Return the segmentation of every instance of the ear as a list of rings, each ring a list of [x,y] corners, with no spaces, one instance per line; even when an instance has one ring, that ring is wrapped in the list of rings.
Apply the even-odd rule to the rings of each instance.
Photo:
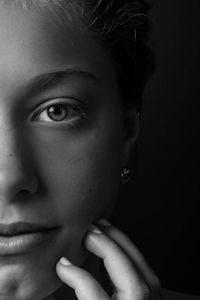
[[[137,140],[139,136],[140,127],[140,123],[139,114],[135,107],[124,108],[124,141],[122,155],[122,167],[126,166],[130,158],[131,154],[133,150]]]

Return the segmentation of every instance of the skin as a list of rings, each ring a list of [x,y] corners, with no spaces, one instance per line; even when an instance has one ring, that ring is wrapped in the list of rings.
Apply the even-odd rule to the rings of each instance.
[[[117,198],[121,169],[126,163],[133,145],[138,135],[138,119],[135,111],[124,112],[120,104],[120,95],[113,65],[104,48],[90,37],[85,27],[76,20],[66,24],[56,22],[55,18],[46,11],[37,11],[33,9],[24,11],[17,7],[11,8],[7,7],[8,1],[0,1],[0,221],[5,224],[20,221],[46,223],[50,227],[59,227],[51,241],[20,255],[0,255],[0,300],[7,300],[86,300],[160,300],[160,286],[159,281],[135,246],[126,235],[101,218],[109,218]],[[41,74],[69,69],[71,74],[56,83],[48,80],[41,85]],[[61,114],[68,112],[61,122],[53,120],[47,113],[47,108],[62,102]],[[110,293],[104,288],[104,284],[99,275],[99,263],[102,259],[113,288]],[[125,126],[132,118],[132,134]],[[164,293],[164,298],[169,299],[168,293]],[[68,259],[64,261],[59,259],[63,256]],[[77,72],[72,75],[72,70]],[[47,81],[52,83],[47,86]]]
[[[132,136],[128,138],[126,133],[115,72],[108,54],[84,30],[80,32],[73,22],[66,24],[56,24],[49,13],[40,14],[33,9],[24,12],[19,8],[11,9],[0,2],[0,217],[1,223],[10,223],[18,221],[45,222],[50,226],[60,226],[52,243],[46,244],[24,255],[0,256],[0,300],[25,300],[53,299],[47,297],[62,287],[63,283],[56,271],[56,264],[63,255],[78,267],[83,266],[95,274],[95,270],[89,267],[93,259],[90,252],[82,245],[91,223],[103,217],[109,217],[117,197],[121,169],[128,158],[131,146],[137,137],[137,129],[135,128]],[[41,74],[62,70],[67,68],[78,69],[92,73],[96,79],[80,75],[65,76],[62,81],[47,88],[39,88],[33,85],[34,78]],[[60,97],[69,110],[66,119],[60,122],[52,121],[44,111],[47,107],[60,101]],[[84,107],[82,115],[68,105],[80,106]],[[65,287],[66,299],[72,299],[69,288]],[[99,264],[96,258],[94,266]]]
[[[103,262],[113,286],[113,290],[108,293],[106,291],[90,273],[74,265],[64,258],[59,261],[57,265],[57,272],[61,279],[68,285],[73,288],[77,297],[76,299],[83,300],[107,300],[111,299],[120,300],[160,300],[165,299],[160,297],[161,292],[160,288],[160,284],[158,279],[148,265],[139,251],[128,237],[118,229],[113,226],[105,220],[98,220],[98,227],[94,226],[90,227],[90,232],[87,236],[85,242],[87,249],[103,260]]]

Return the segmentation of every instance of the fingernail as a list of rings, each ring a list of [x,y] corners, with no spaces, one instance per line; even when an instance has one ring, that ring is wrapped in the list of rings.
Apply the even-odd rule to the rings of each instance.
[[[99,234],[103,233],[102,232],[100,229],[93,225],[90,225],[89,230],[90,231],[93,233]]]
[[[64,257],[63,257],[59,260],[59,264],[60,263],[63,265],[68,266],[72,265],[72,263]]]
[[[104,219],[101,219],[97,221],[97,223],[106,227],[112,226],[111,225],[108,221]]]

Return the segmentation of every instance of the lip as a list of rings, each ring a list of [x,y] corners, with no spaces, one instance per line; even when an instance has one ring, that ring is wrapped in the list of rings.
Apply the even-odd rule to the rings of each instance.
[[[51,226],[51,228],[49,225],[41,223],[20,222],[15,222],[15,223],[4,224],[0,223],[0,235],[5,236],[12,236],[24,233],[37,232],[44,231],[54,227],[55,229],[55,226]]]
[[[5,224],[0,224],[0,255],[22,254],[29,252],[34,251],[36,247],[40,246],[53,241],[58,230],[58,227],[47,227],[47,225],[41,224],[32,223],[18,222],[19,223]]]

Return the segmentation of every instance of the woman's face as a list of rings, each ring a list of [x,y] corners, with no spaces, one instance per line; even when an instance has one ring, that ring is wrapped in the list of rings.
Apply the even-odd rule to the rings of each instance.
[[[24,254],[0,255],[0,300],[41,299],[56,290],[61,284],[54,267],[63,254],[77,265],[83,264],[87,256],[82,243],[85,234],[91,222],[108,215],[117,195],[122,158],[124,130],[117,86],[113,68],[107,55],[84,31],[80,32],[74,24],[58,24],[49,13],[31,11],[23,11],[18,8],[9,8],[1,3],[0,8],[0,223],[27,222],[45,223],[50,227],[59,227],[50,241]]]

